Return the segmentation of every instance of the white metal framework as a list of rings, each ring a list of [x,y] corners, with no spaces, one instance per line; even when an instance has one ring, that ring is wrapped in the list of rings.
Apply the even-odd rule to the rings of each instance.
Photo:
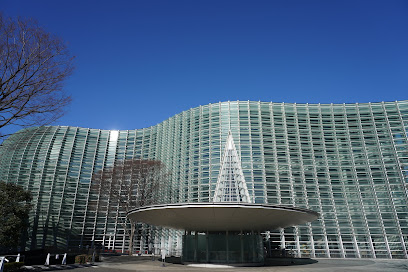
[[[241,162],[236,149],[231,132],[229,132],[227,140],[225,147],[224,154],[219,175],[217,180],[216,189],[214,195],[213,202],[244,202],[251,203],[250,198],[241,165]]]

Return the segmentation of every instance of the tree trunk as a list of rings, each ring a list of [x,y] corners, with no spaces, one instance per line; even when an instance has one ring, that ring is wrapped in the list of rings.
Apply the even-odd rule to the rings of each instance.
[[[132,220],[130,220],[130,225],[131,225],[130,229],[129,242],[129,247],[128,249],[129,255],[130,257],[133,253],[133,248],[134,238],[136,227],[136,222],[135,222]]]

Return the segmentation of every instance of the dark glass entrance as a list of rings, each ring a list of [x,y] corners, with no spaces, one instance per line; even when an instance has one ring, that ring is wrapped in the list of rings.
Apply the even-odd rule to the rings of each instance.
[[[259,233],[251,232],[225,232],[188,232],[183,237],[183,248],[182,261],[185,262],[210,263],[222,263],[226,264],[247,263],[257,263],[262,264],[264,260],[264,254],[262,237]]]

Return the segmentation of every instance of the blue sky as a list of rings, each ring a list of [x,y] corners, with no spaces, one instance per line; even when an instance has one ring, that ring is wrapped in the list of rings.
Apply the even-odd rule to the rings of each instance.
[[[65,86],[66,92],[72,95],[73,101],[65,116],[54,124],[106,129],[135,129],[154,125],[184,110],[205,104],[231,100],[245,100],[307,103],[346,103],[406,100],[408,87],[408,1],[343,0],[339,1],[295,0],[278,1],[198,0],[181,1],[173,0],[107,1],[3,0],[0,4],[0,9],[5,16],[35,17],[45,29],[61,37],[68,45],[72,54],[76,56],[75,62],[76,70]]]

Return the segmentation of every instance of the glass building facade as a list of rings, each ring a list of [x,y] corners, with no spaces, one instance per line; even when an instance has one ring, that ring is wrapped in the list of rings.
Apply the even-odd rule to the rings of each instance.
[[[184,111],[155,126],[135,130],[115,131],[59,126],[35,127],[22,130],[9,137],[0,147],[0,180],[20,184],[32,192],[34,207],[30,216],[30,227],[26,242],[28,249],[54,245],[74,248],[90,246],[92,241],[117,250],[126,250],[128,241],[122,226],[116,222],[127,215],[118,209],[108,209],[103,213],[95,213],[90,204],[93,200],[106,207],[116,204],[108,199],[99,197],[97,192],[91,190],[94,173],[128,160],[156,160],[164,164],[169,172],[166,182],[166,197],[157,201],[163,203],[212,202],[227,137],[231,133],[238,151],[251,202],[303,207],[320,213],[320,218],[314,222],[283,229],[266,231],[263,238],[270,243],[291,250],[298,257],[362,258],[407,258],[408,236],[408,101],[352,104],[296,104],[242,101],[233,101],[206,105]],[[166,246],[170,252],[181,252],[181,234],[176,231],[143,226],[138,229],[136,249],[140,251],[148,250],[153,239],[156,247]]]

